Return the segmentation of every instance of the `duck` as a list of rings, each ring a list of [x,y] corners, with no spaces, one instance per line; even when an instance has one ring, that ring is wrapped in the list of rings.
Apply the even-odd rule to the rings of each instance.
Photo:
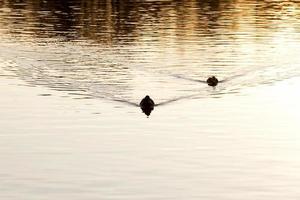
[[[140,107],[144,113],[148,116],[149,116],[154,108],[155,104],[153,100],[151,99],[149,95],[146,95],[141,101],[139,105],[140,105]]]
[[[209,86],[213,86],[213,87],[217,85],[219,81],[218,80],[215,76],[212,76],[208,78],[207,81],[206,81]]]

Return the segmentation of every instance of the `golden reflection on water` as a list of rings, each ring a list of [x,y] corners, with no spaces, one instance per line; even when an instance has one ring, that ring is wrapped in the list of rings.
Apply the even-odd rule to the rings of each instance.
[[[299,3],[292,1],[221,1],[217,0],[209,1],[110,1],[29,1],[25,2],[3,1],[1,5],[0,20],[1,27],[0,34],[3,42],[2,49],[3,57],[18,63],[19,67],[13,69],[21,77],[34,84],[47,85],[52,88],[63,90],[76,90],[95,95],[99,97],[114,98],[125,98],[135,102],[147,94],[154,95],[159,100],[169,100],[176,97],[187,96],[199,91],[196,84],[173,79],[179,76],[197,80],[205,81],[208,76],[215,75],[221,80],[229,80],[233,77],[242,77],[236,81],[220,87],[217,93],[228,93],[245,87],[271,83],[299,75],[299,59],[296,52],[299,47]],[[206,96],[212,92],[206,91],[201,96]]]
[[[277,32],[284,28],[294,28],[299,31],[299,3],[292,1],[264,1],[260,2],[252,1],[222,1],[218,0],[208,1],[186,1],[182,0],[174,1],[135,1],[131,2],[123,1],[35,1],[30,1],[17,3],[5,0],[2,2],[1,15],[2,33],[13,34],[18,34],[35,37],[50,37],[61,36],[68,40],[84,38],[91,39],[98,42],[111,45],[122,43],[133,42],[136,40],[145,42],[160,40],[163,47],[173,42],[182,42],[181,45],[188,41],[195,41],[205,37],[216,37],[216,39],[222,39],[219,37],[236,37],[245,34],[253,34],[253,39],[267,38],[268,34],[272,34]]]
[[[81,77],[88,79],[93,79],[91,72],[98,74],[110,74],[116,77],[114,81],[121,81],[119,85],[136,86],[128,82],[140,82],[140,70],[152,73],[177,74],[203,80],[212,75],[216,75],[221,79],[228,79],[232,76],[262,69],[269,67],[274,69],[270,71],[278,74],[283,71],[282,76],[269,76],[261,72],[266,79],[250,79],[257,84],[287,78],[288,73],[294,76],[300,72],[296,66],[299,62],[295,52],[299,46],[299,3],[292,1],[218,1],[137,1],[132,2],[122,1],[81,1],[29,1],[25,2],[3,1],[1,7],[1,36],[3,40],[30,42],[28,51],[34,48],[37,54],[43,51],[42,55],[26,55],[31,60],[35,60],[31,57],[42,57],[41,62],[46,62],[50,65],[60,66],[60,72],[48,69],[44,70],[45,76],[54,73],[64,73],[57,76],[76,80]],[[42,45],[49,42],[53,43],[64,42],[62,48],[48,44],[49,51],[36,46],[36,44]],[[49,54],[66,56],[68,50],[73,55],[61,60],[57,60]],[[63,74],[75,63],[81,66],[73,66],[74,74]],[[24,54],[21,49],[16,55]],[[108,84],[103,82],[101,87]],[[83,50],[81,46],[88,46]],[[38,72],[42,68],[37,66]],[[30,63],[34,66],[38,63]],[[159,86],[162,83],[156,81]],[[125,84],[120,80],[125,80]],[[151,80],[154,85],[155,80]],[[95,48],[96,44],[99,48]]]

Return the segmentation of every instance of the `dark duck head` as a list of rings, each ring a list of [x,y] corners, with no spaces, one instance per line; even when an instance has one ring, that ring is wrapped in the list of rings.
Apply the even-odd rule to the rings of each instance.
[[[216,86],[217,85],[219,81],[218,80],[215,76],[212,76],[208,78],[207,81],[206,81],[209,86]]]
[[[147,95],[148,96],[144,96],[146,97],[142,99],[140,103],[140,107],[144,113],[148,116],[149,116],[154,108],[155,104],[153,100]]]

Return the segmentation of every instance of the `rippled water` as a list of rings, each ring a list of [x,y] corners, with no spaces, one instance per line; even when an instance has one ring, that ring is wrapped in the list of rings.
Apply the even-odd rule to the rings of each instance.
[[[298,94],[300,83],[300,2],[291,0],[247,1],[204,0],[152,1],[79,1],[38,0],[20,1],[1,0],[0,5],[0,80],[1,96],[0,138],[0,195],[1,199],[191,199],[298,199],[300,183],[300,162],[298,155],[300,150]],[[138,107],[139,102],[146,95],[150,95],[157,105],[148,119]],[[204,82],[212,74],[222,81],[216,87],[210,87]]]

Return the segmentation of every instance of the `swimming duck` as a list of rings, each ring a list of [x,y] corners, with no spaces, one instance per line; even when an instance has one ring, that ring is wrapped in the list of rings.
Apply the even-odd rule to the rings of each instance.
[[[213,87],[217,85],[219,81],[218,80],[215,76],[212,76],[208,78],[207,81],[206,81],[209,86],[213,86]]]
[[[144,113],[145,113],[148,117],[154,108],[155,104],[153,100],[147,95],[146,94],[145,98],[142,99],[139,105],[140,105],[140,107]]]

